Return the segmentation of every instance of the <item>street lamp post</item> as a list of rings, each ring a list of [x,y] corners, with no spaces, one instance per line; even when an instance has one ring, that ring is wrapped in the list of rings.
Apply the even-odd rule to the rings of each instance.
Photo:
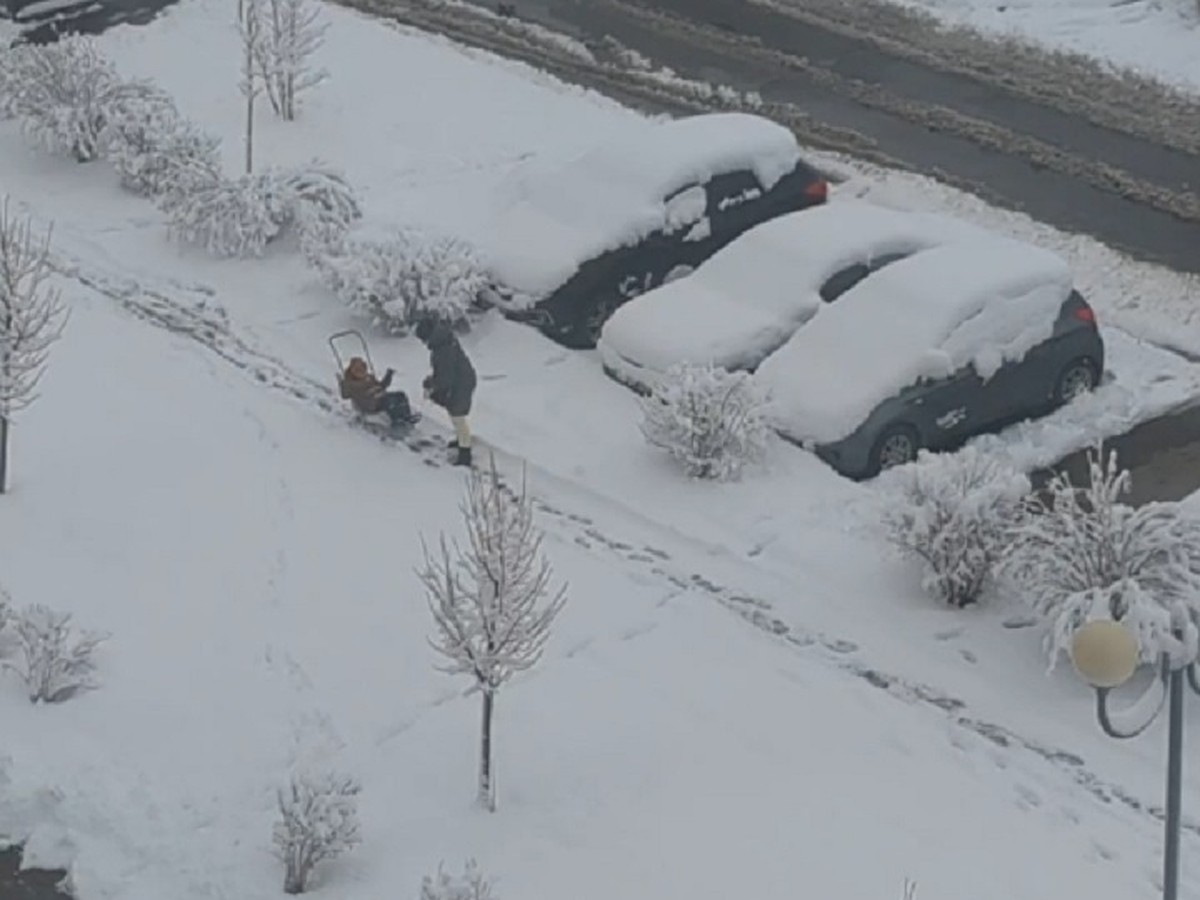
[[[1139,653],[1137,640],[1128,628],[1112,620],[1099,620],[1088,623],[1077,632],[1072,645],[1072,661],[1076,669],[1095,689],[1097,718],[1103,731],[1112,738],[1127,739],[1140,735],[1150,727],[1166,703],[1168,710],[1168,748],[1163,885],[1163,900],[1178,900],[1180,861],[1184,703],[1185,683],[1200,695],[1200,677],[1197,672],[1197,631],[1185,614],[1175,613],[1172,632],[1173,645],[1162,653],[1159,665],[1159,675],[1139,700],[1125,710],[1111,710],[1108,697],[1111,691],[1127,682],[1137,668]]]

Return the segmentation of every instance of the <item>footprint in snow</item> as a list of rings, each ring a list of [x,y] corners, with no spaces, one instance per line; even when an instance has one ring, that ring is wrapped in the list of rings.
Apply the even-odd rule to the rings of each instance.
[[[647,623],[649,624],[631,627],[620,634],[622,640],[631,640],[637,637],[650,633],[657,627],[657,623]]]
[[[1092,850],[1096,858],[1109,862],[1116,861],[1119,857],[1119,853],[1093,839],[1092,844]]]
[[[1040,796],[1032,789],[1024,785],[1016,785],[1015,790],[1018,796],[1017,806],[1026,812],[1040,807],[1043,801]]]
[[[960,649],[959,653],[962,659],[968,663],[975,664],[978,662],[977,656],[971,651],[966,649]]]
[[[572,658],[589,648],[594,642],[594,638],[587,638],[570,647],[563,655],[567,658]]]
[[[947,641],[961,636],[964,632],[964,628],[960,627],[956,627],[935,633],[934,638],[939,641]]]

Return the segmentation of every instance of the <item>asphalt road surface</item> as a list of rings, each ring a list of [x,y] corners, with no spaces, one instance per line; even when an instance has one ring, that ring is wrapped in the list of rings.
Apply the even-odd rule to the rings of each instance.
[[[21,855],[18,847],[0,852],[0,900],[63,900],[71,896],[58,890],[57,886],[67,874],[63,871],[31,870],[20,872],[19,867]]]

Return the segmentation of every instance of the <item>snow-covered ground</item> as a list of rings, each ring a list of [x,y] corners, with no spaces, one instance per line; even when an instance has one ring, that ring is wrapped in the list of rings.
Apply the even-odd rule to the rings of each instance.
[[[421,535],[454,528],[462,477],[370,439],[313,403],[311,381],[333,381],[325,336],[354,322],[287,247],[252,262],[215,261],[167,242],[161,217],[149,203],[121,192],[107,169],[57,160],[30,149],[9,122],[0,126],[0,187],[55,231],[73,316],[35,407],[16,428],[14,490],[0,502],[0,573],[19,603],[46,602],[114,635],[102,653],[103,689],[59,707],[31,708],[11,680],[0,691],[9,783],[0,797],[0,829],[30,840],[32,861],[71,864],[81,900],[277,896],[281,874],[269,857],[273,794],[294,752],[325,753],[364,779],[364,847],[327,870],[327,897],[415,896],[421,875],[476,855],[504,898],[700,898],[897,897],[905,875],[921,882],[920,898],[1059,899],[1065,889],[1102,900],[1154,896],[1161,826],[1146,810],[1161,797],[1161,732],[1121,745],[1098,736],[1087,689],[1062,668],[1048,679],[1036,629],[1005,628],[1012,606],[954,614],[922,598],[915,569],[887,552],[875,531],[877,488],[842,481],[812,457],[777,441],[764,467],[736,485],[693,484],[642,441],[635,396],[604,377],[595,354],[566,351],[531,330],[489,315],[464,341],[482,377],[474,425],[509,470],[526,458],[555,567],[572,589],[543,665],[502,693],[498,709],[500,812],[491,817],[471,809],[477,701],[432,668],[429,616],[414,573]],[[567,154],[643,121],[636,113],[530,70],[334,9],[324,61],[333,78],[306,100],[299,123],[260,118],[259,161],[283,164],[320,156],[344,168],[376,221],[421,225],[478,238],[491,190],[530,153]],[[1027,463],[1046,462],[1200,393],[1200,368],[1138,336],[1200,351],[1200,327],[1190,318],[1197,284],[923,180],[821,156],[849,177],[837,192],[903,207],[944,210],[1063,252],[1106,327],[1112,379],[1092,397],[1052,417],[980,442]],[[205,127],[224,136],[231,170],[240,160],[235,37],[226,3],[188,0],[148,28],[118,28],[100,41],[125,74],[155,77]],[[412,340],[373,339],[374,354],[414,396],[427,362]],[[127,312],[138,306],[207,322],[229,350],[222,358],[183,331],[161,330]],[[260,382],[227,357],[272,371]],[[269,388],[301,385],[307,401]],[[1185,851],[1200,859],[1200,841],[1189,831]]]
[[[1022,0],[1013,3],[994,0],[896,0],[906,6],[931,13],[946,24],[976,28],[985,33],[1018,37],[1056,49],[1079,53],[1195,92],[1200,91],[1200,9],[1194,0]]]

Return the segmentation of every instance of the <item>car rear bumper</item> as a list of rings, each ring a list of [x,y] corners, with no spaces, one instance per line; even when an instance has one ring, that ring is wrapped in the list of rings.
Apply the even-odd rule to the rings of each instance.
[[[634,362],[614,350],[602,340],[596,345],[601,358],[603,371],[612,379],[640,394],[648,395],[661,383],[663,377],[662,373]]]

